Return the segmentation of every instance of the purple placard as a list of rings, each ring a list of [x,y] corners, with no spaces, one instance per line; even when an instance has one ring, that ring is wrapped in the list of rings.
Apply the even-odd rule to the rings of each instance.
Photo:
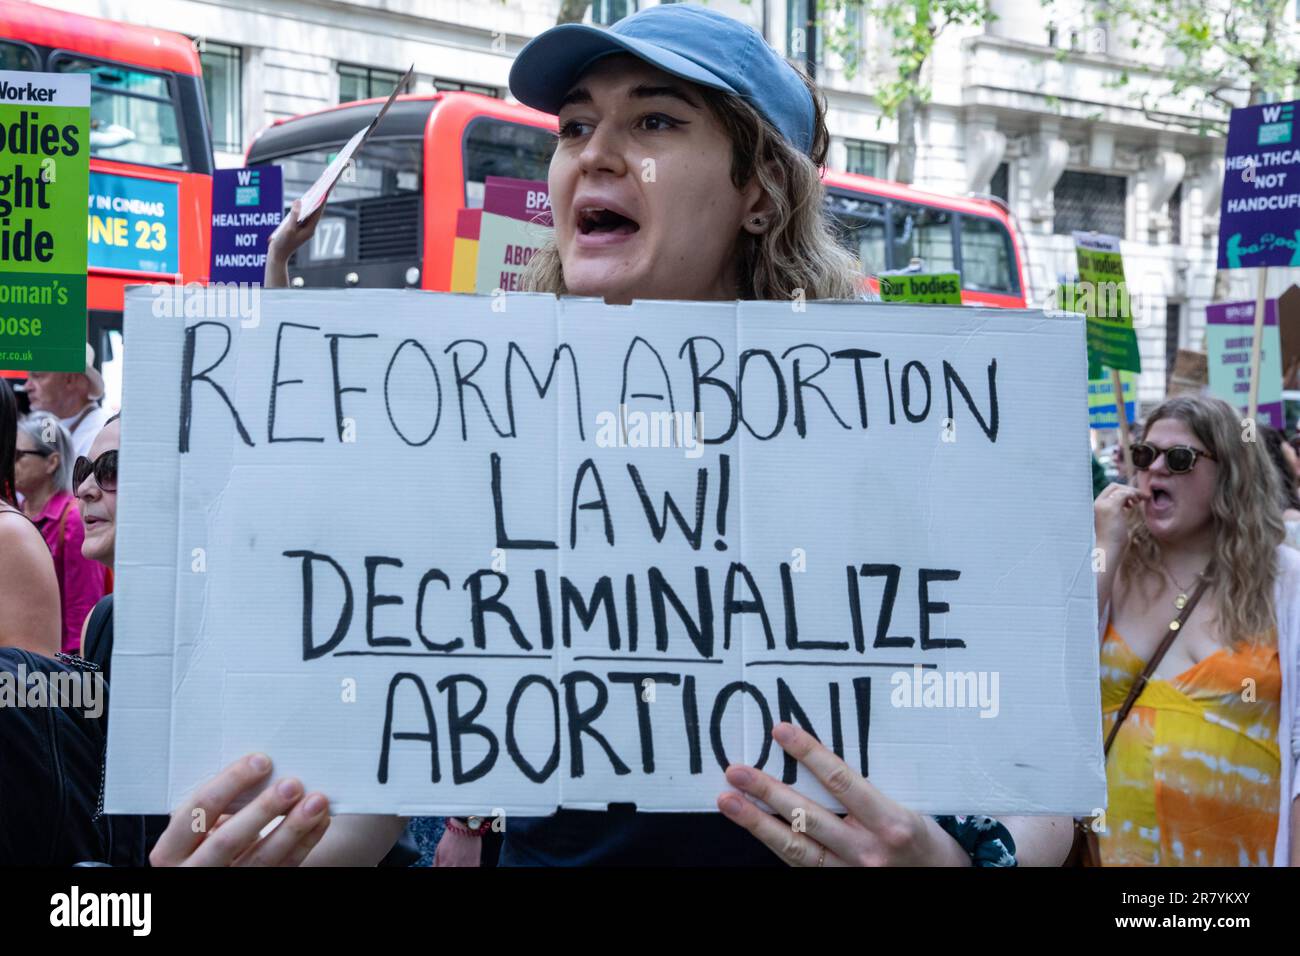
[[[1255,304],[1252,300],[1241,302],[1221,303],[1206,305],[1207,324],[1218,325],[1254,325]],[[1277,326],[1277,299],[1267,299],[1265,303],[1264,326]]]
[[[283,213],[282,170],[278,165],[216,170],[213,177],[212,222],[212,254],[210,278],[211,282],[262,283],[269,238],[279,224]]]
[[[1273,265],[1300,266],[1300,138],[1296,133],[1295,101],[1285,103],[1265,104],[1232,110],[1228,135],[1219,230],[1218,268],[1260,267]]]
[[[1206,308],[1206,316],[1207,326],[1254,326],[1255,304],[1252,300],[1239,302],[1209,304]],[[1260,422],[1279,429],[1285,429],[1285,414],[1283,401],[1258,402],[1256,417]],[[1265,303],[1264,318],[1264,327],[1278,326],[1278,304],[1276,299],[1267,299]]]
[[[485,181],[483,212],[537,224],[547,227],[553,226],[547,182],[504,177],[488,176]]]

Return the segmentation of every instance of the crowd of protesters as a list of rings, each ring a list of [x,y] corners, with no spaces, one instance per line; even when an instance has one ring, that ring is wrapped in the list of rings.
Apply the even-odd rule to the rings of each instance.
[[[511,823],[499,846],[500,864],[1049,865],[1087,856],[1104,865],[1286,865],[1300,862],[1296,761],[1300,740],[1300,550],[1300,479],[1294,447],[1279,433],[1244,441],[1239,412],[1215,398],[1182,395],[1153,409],[1124,457],[1122,478],[1095,497],[1101,691],[1109,800],[1104,826],[1051,817],[931,817],[897,803],[801,729],[783,722],[772,731],[777,744],[837,795],[847,814],[839,816],[752,766],[729,766],[716,814],[571,811]],[[815,193],[828,142],[822,101],[806,79],[739,22],[695,6],[654,6],[605,31],[556,27],[525,47],[511,74],[512,91],[524,103],[559,115],[560,134],[549,174],[555,237],[530,263],[530,289],[606,299],[785,299],[796,288],[809,298],[851,298],[857,288],[848,256],[834,243]],[[89,363],[86,375],[33,375],[26,388],[36,414],[19,420],[11,390],[0,387],[0,663],[9,647],[50,659],[62,648],[106,671],[111,661],[112,597],[88,561],[111,570],[115,550],[119,424],[96,401],[103,388]],[[374,864],[391,857],[408,821],[387,816],[329,816],[327,798],[293,779],[273,780],[273,755],[253,754],[232,763],[165,819],[134,821],[131,845],[155,865]],[[432,857],[441,865],[483,865],[490,820],[448,819]],[[267,285],[286,285],[288,256],[312,235],[320,212],[300,224],[290,215],[272,239]],[[613,226],[580,218],[583,205],[620,210]],[[638,175],[649,158],[660,172],[654,185]],[[42,862],[80,862],[56,846]],[[189,824],[198,810],[217,826],[196,829]],[[1078,855],[1071,850],[1091,832],[1096,846]],[[81,772],[98,779],[103,753]],[[10,824],[0,818],[0,849]]]

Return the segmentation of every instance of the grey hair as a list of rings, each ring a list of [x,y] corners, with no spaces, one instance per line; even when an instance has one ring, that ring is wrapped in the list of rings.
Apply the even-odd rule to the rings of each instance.
[[[18,426],[34,444],[37,450],[47,455],[57,453],[59,457],[59,464],[51,479],[57,492],[71,492],[72,476],[76,458],[69,433],[58,418],[48,413],[36,411],[19,420]]]

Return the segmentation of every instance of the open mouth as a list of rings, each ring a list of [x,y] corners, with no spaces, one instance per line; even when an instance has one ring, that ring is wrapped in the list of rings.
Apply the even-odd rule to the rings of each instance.
[[[628,235],[639,231],[639,224],[628,217],[608,209],[597,207],[586,207],[578,211],[577,224],[580,235]]]
[[[1164,488],[1155,487],[1151,489],[1151,497],[1150,501],[1152,509],[1158,511],[1165,511],[1172,507],[1173,503],[1172,495]]]

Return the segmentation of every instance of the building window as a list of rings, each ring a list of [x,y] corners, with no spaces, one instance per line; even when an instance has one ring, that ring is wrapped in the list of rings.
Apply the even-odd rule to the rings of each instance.
[[[339,102],[343,103],[381,97],[386,98],[403,75],[399,72],[345,64],[340,64],[338,68],[339,78]]]
[[[817,28],[817,8],[808,9],[816,0],[787,0],[787,59],[802,63],[808,76],[815,76],[816,64],[820,60],[821,46],[820,32]]]
[[[833,38],[838,68],[849,74],[856,74],[863,66],[865,59],[865,47],[862,5],[855,3],[851,3],[844,8],[842,26],[826,25],[824,30]],[[821,41],[824,48],[825,42],[824,36]]]
[[[635,12],[635,5],[633,0],[593,0],[591,7],[591,18],[593,23],[608,26]]]
[[[887,175],[888,155],[888,147],[883,144],[851,139],[845,139],[846,155],[845,171],[884,179]]]
[[[1009,205],[1009,164],[1004,162],[999,164],[990,182],[989,193]]]
[[[242,152],[242,50],[238,47],[201,39],[198,42],[214,151]]]
[[[1103,234],[1125,237],[1127,177],[1076,171],[1064,171],[1054,189],[1054,233],[1068,235],[1075,231],[1093,231]]]
[[[436,89],[440,91],[460,91],[476,93],[500,99],[500,92],[497,88],[475,84],[440,78],[434,78],[433,82]]]
[[[1181,229],[1182,211],[1181,207],[1182,193],[1182,184],[1178,183],[1168,202],[1168,214],[1170,222],[1170,244],[1181,244]]]
[[[1174,369],[1180,344],[1181,303],[1166,303],[1165,327],[1166,337],[1166,385],[1168,389],[1169,380]]]

